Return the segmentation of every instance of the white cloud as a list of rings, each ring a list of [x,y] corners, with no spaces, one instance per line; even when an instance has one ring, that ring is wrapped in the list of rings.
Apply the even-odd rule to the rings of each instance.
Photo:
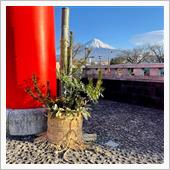
[[[139,46],[140,45],[150,44],[151,45],[159,44],[163,44],[164,34],[164,30],[158,30],[154,31],[148,32],[141,34],[135,35],[130,41],[135,45]]]

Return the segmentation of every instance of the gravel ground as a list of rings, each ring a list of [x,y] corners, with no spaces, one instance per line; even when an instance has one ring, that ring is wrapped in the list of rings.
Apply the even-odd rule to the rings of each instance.
[[[29,163],[27,164],[45,163],[49,164],[54,163],[73,163],[96,164],[130,164],[139,163],[137,164],[163,163],[164,147],[163,149],[164,143],[163,141],[164,137],[164,130],[163,111],[149,108],[121,103],[111,101],[101,100],[98,104],[92,106],[92,115],[89,121],[84,121],[84,131],[88,133],[97,133],[97,141],[91,145],[89,145],[87,149],[83,151],[68,150],[64,155],[56,152],[55,147],[46,141],[40,140],[34,140],[37,136],[15,137],[7,137],[6,148],[7,146],[6,161],[8,164]],[[113,148],[105,145],[108,141],[111,141],[119,145]]]

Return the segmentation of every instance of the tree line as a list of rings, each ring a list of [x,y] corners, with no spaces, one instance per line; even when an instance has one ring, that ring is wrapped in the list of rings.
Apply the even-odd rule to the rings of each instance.
[[[125,50],[124,50],[116,57],[111,59],[110,62],[111,65],[116,64],[132,64],[149,63],[164,63],[164,49],[162,45],[146,45],[148,46],[144,46],[131,49]]]

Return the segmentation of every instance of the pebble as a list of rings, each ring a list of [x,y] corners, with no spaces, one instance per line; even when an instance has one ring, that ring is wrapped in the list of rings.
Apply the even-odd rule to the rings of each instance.
[[[38,150],[39,145],[36,144],[38,143],[30,143],[25,146],[24,147],[25,143],[23,141],[9,140],[7,142],[7,164],[29,163],[34,164],[57,164],[61,163],[63,164],[68,163],[81,164],[85,163],[86,164],[111,164],[118,163],[122,164],[127,163],[125,164],[142,163],[156,163],[158,164],[163,163],[163,159],[153,156],[155,157],[149,157],[146,155],[142,155],[138,154],[128,153],[124,154],[124,151],[115,149],[114,151],[106,149],[104,147],[94,143],[93,146],[91,146],[80,152],[75,150],[72,150],[67,153],[67,159],[63,159],[63,158],[56,154],[53,154],[49,152],[47,153],[45,149]],[[24,148],[22,155],[24,156],[20,156],[20,152],[17,152],[20,150],[15,149],[15,152],[10,152],[12,147],[12,144],[16,144],[18,147],[16,148]],[[53,147],[49,142],[45,144],[49,147],[47,148],[54,149],[51,147]],[[101,149],[98,150],[94,149],[94,146]],[[37,150],[33,149],[32,145],[34,145],[34,148],[37,147]],[[38,155],[36,156],[31,156],[33,155]]]
[[[105,100],[101,100],[98,104],[92,106],[92,115],[90,121],[84,121],[83,129],[85,133],[97,133],[97,141],[91,145],[90,145],[83,151],[70,150],[67,154],[65,160],[61,155],[57,154],[55,146],[46,141],[42,140],[34,140],[37,136],[19,137],[12,137],[8,136],[6,142],[6,163],[9,164],[55,164],[101,164],[135,164],[133,163],[142,164],[159,164],[163,163],[164,159],[163,150],[164,152],[163,134],[164,130],[163,111],[155,109],[132,105],[109,101]],[[118,146],[113,148],[105,145],[103,145],[109,141],[114,141],[119,144]]]

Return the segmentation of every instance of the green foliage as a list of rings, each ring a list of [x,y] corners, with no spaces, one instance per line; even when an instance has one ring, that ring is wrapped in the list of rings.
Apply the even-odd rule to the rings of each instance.
[[[45,105],[44,106],[48,108],[50,112],[52,117],[71,117],[75,116],[79,114],[82,114],[85,119],[89,119],[87,118],[91,116],[90,115],[89,109],[90,111],[89,103],[92,102],[97,102],[100,97],[102,94],[103,88],[101,87],[102,85],[102,80],[101,71],[99,71],[99,78],[95,85],[92,79],[89,79],[89,83],[87,85],[82,82],[81,79],[73,76],[67,75],[64,73],[58,72],[58,77],[61,82],[63,85],[64,89],[63,96],[53,99],[50,95],[49,82],[47,82],[46,88],[46,92],[44,95],[38,85],[38,81],[35,75],[32,76],[33,88],[27,87],[25,91],[36,100],[37,100]]]
[[[102,84],[102,75],[101,70],[99,70],[99,74],[97,84],[96,82],[96,86],[93,85],[93,80],[91,79],[89,79],[89,82],[86,86],[86,93],[88,97],[89,97],[91,101],[96,102],[97,102],[100,96],[102,96],[102,93],[101,93],[103,90],[102,86],[101,88]]]
[[[72,33],[71,32],[71,37],[68,56],[67,61],[68,59],[69,63],[67,67],[70,69],[64,70],[66,68],[61,69],[57,72],[57,76],[61,83],[62,87],[62,95],[54,100],[50,95],[50,82],[47,82],[46,87],[46,91],[45,95],[42,94],[44,94],[40,89],[38,85],[38,81],[35,75],[32,76],[33,88],[27,87],[25,91],[36,100],[37,100],[42,103],[43,103],[44,106],[48,108],[50,112],[52,117],[69,117],[71,118],[78,115],[78,114],[82,114],[85,119],[89,119],[87,118],[91,116],[90,115],[89,109],[90,111],[89,103],[92,102],[97,102],[101,95],[103,90],[102,85],[102,75],[101,70],[99,70],[98,79],[96,83],[94,83],[92,79],[89,79],[89,81],[87,85],[85,84],[81,81],[83,68],[87,61],[86,61],[88,57],[85,57],[86,58],[80,60],[73,64],[72,62],[72,58],[70,58],[72,55],[72,38]],[[90,49],[87,54],[87,56],[90,52]]]
[[[65,100],[64,104],[62,108],[62,109],[66,110],[66,108],[70,108],[66,111],[69,112],[68,116],[74,116],[74,114],[78,114],[81,113],[84,117],[86,119],[90,116],[89,107],[88,108],[88,103],[93,102],[97,102],[100,97],[102,94],[103,88],[101,87],[102,85],[102,78],[101,71],[99,71],[99,75],[96,85],[91,78],[89,81],[87,85],[86,85],[81,81],[81,77],[79,77],[75,74],[69,75],[63,74],[65,73],[58,72],[58,77],[62,84],[64,89],[63,90],[63,96]]]
[[[120,57],[112,58],[110,62],[111,65],[118,64],[122,64],[126,62],[126,58],[122,56],[118,56]]]

